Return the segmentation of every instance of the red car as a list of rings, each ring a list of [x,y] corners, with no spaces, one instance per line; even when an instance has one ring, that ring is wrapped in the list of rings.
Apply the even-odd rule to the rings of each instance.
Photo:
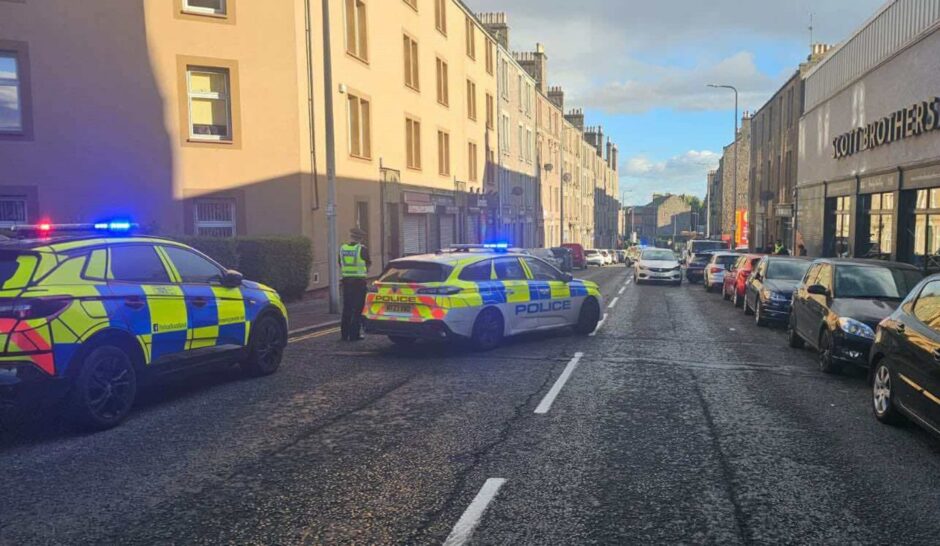
[[[722,289],[722,294],[725,300],[732,300],[736,307],[741,307],[744,301],[746,284],[754,268],[764,255],[761,254],[743,254],[725,274]]]
[[[571,251],[572,261],[572,267],[576,269],[587,269],[587,264],[583,246],[576,243],[566,243],[561,245],[561,247],[569,249]]]

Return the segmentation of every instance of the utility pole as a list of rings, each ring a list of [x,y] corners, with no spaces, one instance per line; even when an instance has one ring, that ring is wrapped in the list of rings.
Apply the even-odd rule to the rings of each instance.
[[[739,97],[738,91],[735,86],[725,85],[708,84],[708,87],[729,89],[733,91],[735,99],[734,120],[734,137],[733,141],[734,147],[733,162],[734,160],[733,175],[733,198],[732,221],[732,232],[731,236],[732,240],[732,248],[737,247],[737,199],[738,195],[737,188],[738,158],[738,144],[737,140],[738,134],[738,119]]]
[[[338,314],[340,297],[339,290],[338,242],[336,211],[336,172],[334,115],[333,98],[333,87],[330,20],[329,0],[322,0],[324,67],[324,85],[325,121],[326,127],[325,138],[328,197],[326,211],[328,223],[328,248],[329,280],[329,313]]]

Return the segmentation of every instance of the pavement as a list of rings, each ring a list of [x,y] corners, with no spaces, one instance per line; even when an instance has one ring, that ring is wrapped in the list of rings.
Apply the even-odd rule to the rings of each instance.
[[[635,286],[624,267],[607,267],[582,274],[600,283],[610,308],[604,324],[592,338],[561,332],[522,336],[487,354],[471,353],[458,344],[420,345],[406,354],[381,337],[348,344],[323,331],[293,338],[282,369],[274,376],[248,381],[232,370],[194,376],[147,390],[129,420],[118,429],[96,434],[76,434],[51,417],[38,417],[0,436],[0,544],[533,544],[788,543],[935,544],[940,533],[940,442],[912,426],[890,429],[872,418],[864,373],[830,377],[818,372],[811,352],[787,348],[783,329],[756,328],[752,319],[700,286]]]
[[[286,304],[289,320],[291,337],[338,327],[340,323],[340,314],[329,314],[329,301],[328,296],[323,290],[315,293],[308,293],[303,299]]]

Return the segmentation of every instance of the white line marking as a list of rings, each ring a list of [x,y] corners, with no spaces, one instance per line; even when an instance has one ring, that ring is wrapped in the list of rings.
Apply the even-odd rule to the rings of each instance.
[[[549,411],[554,401],[580,361],[584,354],[578,351],[568,364],[553,386],[534,411],[537,414],[544,414]]]
[[[594,337],[598,333],[600,329],[604,324],[608,316],[609,315],[605,313],[602,318],[598,323],[595,329],[595,331],[589,334],[589,337]]]
[[[626,289],[626,286],[624,286],[620,288],[618,292],[618,295],[622,295]]]
[[[630,278],[626,280],[625,286],[627,286],[631,284],[633,280],[634,279]]]
[[[333,328],[321,331],[299,337],[289,339],[288,342],[290,344],[296,343],[304,341],[311,339],[322,337],[339,332],[341,328]]]
[[[608,309],[611,309],[615,307],[619,300],[619,295],[612,300],[608,306]]]
[[[489,478],[458,521],[445,541],[443,546],[460,546],[466,543],[479,523],[488,506],[495,498],[500,488],[505,484],[506,480],[502,478]]]

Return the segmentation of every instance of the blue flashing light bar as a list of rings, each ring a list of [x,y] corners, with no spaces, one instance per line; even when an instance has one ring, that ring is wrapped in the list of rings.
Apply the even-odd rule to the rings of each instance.
[[[509,243],[503,242],[498,242],[496,243],[487,243],[482,246],[485,248],[495,250],[508,250],[509,246]]]
[[[127,232],[134,228],[136,225],[128,221],[118,220],[105,222],[99,222],[94,224],[94,229],[99,231],[122,232]]]

